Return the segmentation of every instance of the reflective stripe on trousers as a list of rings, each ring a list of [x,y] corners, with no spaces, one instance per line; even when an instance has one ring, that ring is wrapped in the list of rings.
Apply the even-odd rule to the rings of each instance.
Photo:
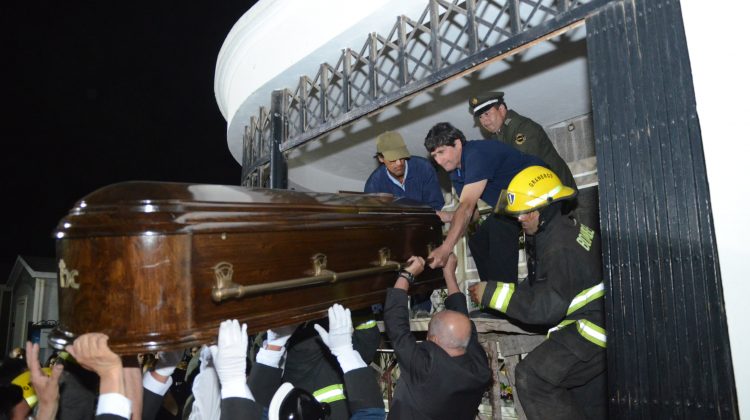
[[[553,332],[561,329],[573,323],[576,323],[577,330],[587,340],[603,348],[606,348],[606,331],[597,325],[585,319],[578,320],[565,320],[556,326],[548,330],[547,338]]]
[[[577,330],[587,340],[601,347],[606,348],[606,331],[601,327],[585,319],[575,320],[566,319],[559,324],[548,331],[548,337],[553,332],[561,329],[573,323],[576,323]],[[603,282],[590,288],[586,289],[575,296],[568,308],[566,315],[569,315],[591,302],[604,296],[605,290]]]

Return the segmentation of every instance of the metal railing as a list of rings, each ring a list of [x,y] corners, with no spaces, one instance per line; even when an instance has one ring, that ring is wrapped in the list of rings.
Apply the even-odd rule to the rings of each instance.
[[[279,109],[261,108],[258,116],[251,118],[244,135],[242,184],[248,186],[267,186],[271,152],[276,146],[281,154],[346,124],[443,82],[504,53],[580,20],[606,0],[428,0],[428,4],[417,21],[400,15],[388,35],[370,33],[360,50],[344,49],[336,64],[322,63],[314,77],[302,76],[294,89],[282,89]],[[281,119],[283,127],[275,146],[272,138],[271,119],[275,116]]]

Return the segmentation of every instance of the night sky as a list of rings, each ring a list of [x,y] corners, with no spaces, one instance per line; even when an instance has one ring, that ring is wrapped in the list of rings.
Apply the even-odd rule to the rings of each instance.
[[[128,180],[173,181],[238,185],[242,168],[231,156],[226,144],[226,123],[220,113],[212,90],[217,54],[232,25],[255,3],[251,0],[116,2],[103,1],[41,2],[8,0],[2,3],[0,17],[2,36],[2,122],[1,126],[3,212],[0,257],[0,284],[5,282],[17,255],[54,257],[53,229],[78,199],[105,185]]]

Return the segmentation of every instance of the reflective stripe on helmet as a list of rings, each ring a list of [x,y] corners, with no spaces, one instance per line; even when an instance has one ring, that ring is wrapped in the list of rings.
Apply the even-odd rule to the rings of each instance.
[[[515,289],[515,284],[509,283],[497,283],[497,286],[493,294],[489,304],[490,307],[504,313],[507,311],[507,308],[513,293]]]
[[[313,392],[313,396],[321,403],[330,403],[341,400],[345,400],[346,398],[344,394],[344,388],[343,384],[335,384],[325,387]]]
[[[501,199],[495,209],[511,215],[518,215],[540,209],[554,202],[571,198],[578,194],[576,190],[563,184],[557,175],[551,169],[541,166],[529,166],[515,175],[509,184],[505,195],[501,194]]]
[[[549,191],[545,194],[544,194],[539,197],[534,198],[525,202],[526,205],[532,208],[544,203],[550,199],[554,198],[555,194],[559,193],[562,189],[562,185],[558,185]]]

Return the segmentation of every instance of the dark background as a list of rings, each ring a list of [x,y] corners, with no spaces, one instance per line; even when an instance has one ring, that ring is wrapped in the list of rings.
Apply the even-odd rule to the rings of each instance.
[[[226,141],[226,123],[218,109],[212,87],[218,51],[233,25],[254,4],[254,0],[118,2],[101,1],[75,2],[8,1],[0,5],[0,30],[2,34],[2,117],[0,127],[2,154],[2,214],[0,260],[0,283],[6,282],[17,255],[54,257],[53,229],[78,199],[105,185],[128,180],[154,180],[238,185],[242,168],[230,155]]]

